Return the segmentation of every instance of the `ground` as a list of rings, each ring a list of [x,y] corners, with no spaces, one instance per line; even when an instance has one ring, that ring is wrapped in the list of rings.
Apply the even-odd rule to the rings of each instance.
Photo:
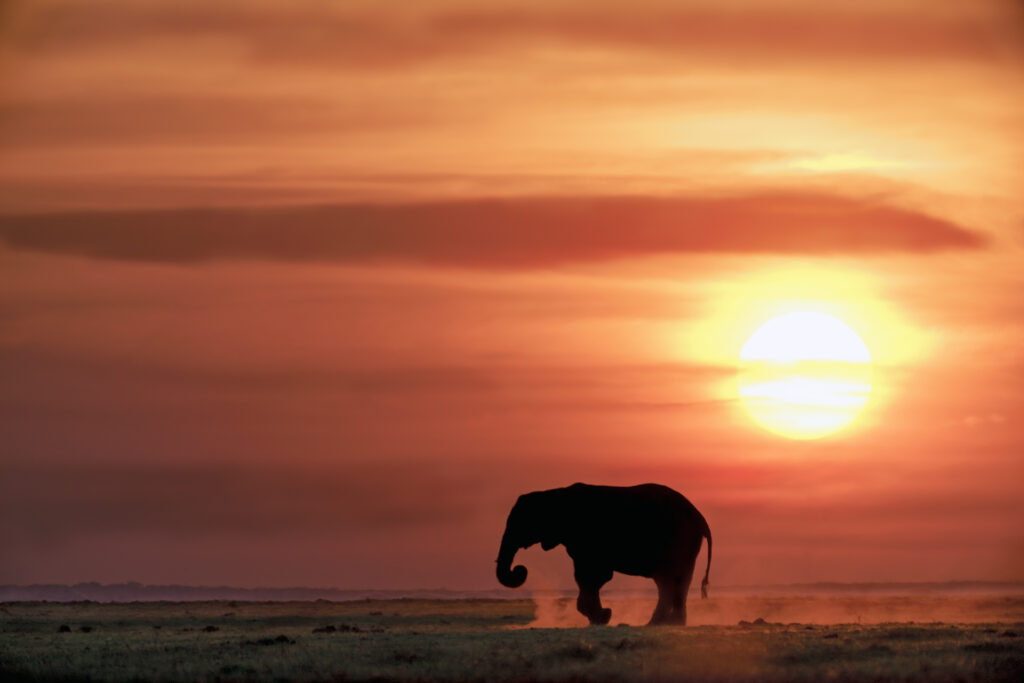
[[[260,603],[242,602],[165,603],[0,603],[0,680],[146,681],[359,681],[636,681],[1024,681],[1024,620],[977,623],[781,624],[755,618],[731,625],[672,627],[611,626],[605,627],[535,628],[537,608],[531,600],[389,600],[385,601]]]

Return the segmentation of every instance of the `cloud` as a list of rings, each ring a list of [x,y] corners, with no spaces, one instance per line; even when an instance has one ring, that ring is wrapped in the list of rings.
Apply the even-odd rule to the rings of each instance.
[[[251,3],[241,6],[192,2],[94,2],[85,6],[62,2],[53,2],[20,15],[8,30],[7,41],[22,51],[54,53],[108,48],[114,42],[132,44],[223,39],[243,47],[243,53],[258,61],[376,68],[404,66],[432,59],[472,55],[541,44],[581,45],[695,57],[708,56],[736,60],[831,58],[879,60],[910,59],[982,59],[1002,56],[1018,39],[1009,4],[987,3],[977,10],[934,12],[929,4],[906,4],[899,8],[835,7],[811,3],[803,7],[785,3],[752,5],[739,9],[731,4],[650,2],[619,7],[607,4],[487,4],[437,3],[394,14],[372,4],[347,3],[340,5],[319,2]]]
[[[117,94],[89,92],[85,94],[60,94],[50,99],[0,103],[0,144],[7,148],[77,144],[88,142],[128,144],[153,144],[157,142],[222,144],[250,138],[256,129],[266,134],[289,134],[336,130],[357,131],[401,128],[436,123],[438,116],[422,110],[411,111],[392,102],[363,99],[333,100],[326,95],[320,97],[233,95],[206,96],[194,93],[178,96],[141,93]]]
[[[440,393],[485,393],[493,391],[498,384],[518,380],[520,384],[529,384],[519,376],[527,373],[474,365],[374,365],[364,359],[345,358],[343,349],[338,349],[338,354],[313,367],[301,367],[294,363],[273,363],[265,359],[245,363],[243,351],[236,352],[236,362],[230,367],[203,359],[126,357],[114,354],[94,355],[81,350],[57,352],[0,345],[0,367],[25,387],[49,380],[69,382],[72,378],[109,388],[118,383],[137,382],[148,386],[208,388],[217,387],[243,392],[294,396],[296,392],[329,391],[363,397],[390,395],[429,395],[435,398]],[[714,368],[681,366],[658,369],[664,373],[672,372],[685,377],[714,372]],[[585,374],[567,369],[553,369],[548,372],[565,383]],[[638,374],[646,370],[642,368],[622,368],[618,371]],[[528,380],[539,383],[539,372],[528,373]],[[59,394],[53,393],[50,398],[59,399]]]
[[[430,463],[404,462],[397,476],[395,464],[351,464],[313,468],[259,465],[230,465],[219,463],[88,465],[78,464],[5,466],[0,487],[4,524],[0,525],[0,536],[9,542],[61,542],[78,535],[148,533],[167,535],[240,535],[248,537],[279,533],[306,534],[340,533],[371,535],[398,527],[420,529],[454,522],[474,512],[474,495],[437,495],[449,478]]]
[[[88,212],[0,217],[0,238],[14,248],[109,259],[181,263],[196,263],[228,259],[357,263],[390,262],[484,268],[543,268],[565,264],[684,253],[866,254],[884,252],[929,252],[942,249],[982,247],[985,238],[955,223],[920,212],[863,199],[808,193],[767,193],[728,197],[605,197],[488,199],[411,204],[379,205],[364,204],[250,209],[184,209],[120,212]]]
[[[612,8],[543,11],[518,9],[461,11],[438,18],[430,25],[447,35],[484,35],[511,40],[553,40],[693,56],[702,54],[734,60],[773,58],[804,60],[809,55],[827,58],[894,59],[975,58],[990,57],[1010,41],[1012,34],[993,22],[983,24],[967,16],[925,14],[913,11],[894,13],[829,8],[823,10],[821,6],[752,5],[740,9],[710,4],[653,3],[649,11],[623,11]]]

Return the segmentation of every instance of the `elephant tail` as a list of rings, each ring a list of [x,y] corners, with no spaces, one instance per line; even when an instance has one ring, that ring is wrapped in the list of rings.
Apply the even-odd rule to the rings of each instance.
[[[701,595],[702,599],[707,598],[708,594],[709,576],[712,553],[712,538],[710,528],[705,524],[705,536],[707,540],[707,547],[708,551],[706,572],[701,584]]]

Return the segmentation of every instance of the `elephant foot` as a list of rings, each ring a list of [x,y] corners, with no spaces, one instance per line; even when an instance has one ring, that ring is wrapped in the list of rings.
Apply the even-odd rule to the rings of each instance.
[[[609,623],[611,616],[611,608],[604,608],[599,610],[594,614],[588,616],[591,625],[605,625]]]

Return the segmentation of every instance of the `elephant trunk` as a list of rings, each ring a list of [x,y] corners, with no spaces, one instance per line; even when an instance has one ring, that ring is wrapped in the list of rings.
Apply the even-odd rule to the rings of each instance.
[[[503,537],[497,560],[497,578],[502,585],[511,588],[517,588],[525,582],[528,573],[525,566],[519,565],[512,567],[512,562],[519,547],[510,537],[507,529]]]

